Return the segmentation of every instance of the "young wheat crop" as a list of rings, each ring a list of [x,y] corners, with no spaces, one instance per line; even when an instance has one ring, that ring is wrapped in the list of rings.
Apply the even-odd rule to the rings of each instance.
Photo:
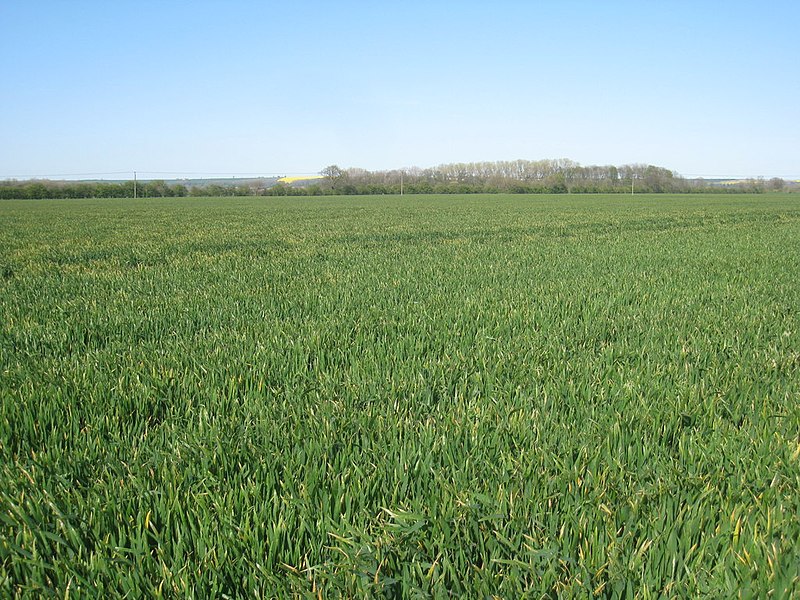
[[[10,597],[33,595],[255,597],[533,597],[589,594],[612,597],[790,596],[800,589],[800,206],[792,195],[751,196],[527,196],[172,199],[2,202],[0,213],[0,594]]]

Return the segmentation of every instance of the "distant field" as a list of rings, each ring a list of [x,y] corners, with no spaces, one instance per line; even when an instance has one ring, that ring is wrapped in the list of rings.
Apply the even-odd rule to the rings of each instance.
[[[278,179],[278,183],[287,183],[291,184],[300,181],[307,181],[314,180],[323,179],[324,177],[320,175],[308,175],[306,176],[292,176],[282,177]]]
[[[182,199],[0,202],[0,595],[263,597],[532,597],[567,595],[674,597],[800,595],[800,198],[771,194],[754,196],[462,196]]]

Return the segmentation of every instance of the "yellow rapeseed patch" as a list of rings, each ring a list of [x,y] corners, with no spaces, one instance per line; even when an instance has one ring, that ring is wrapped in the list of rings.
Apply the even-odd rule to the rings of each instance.
[[[324,178],[320,175],[311,175],[309,176],[303,176],[283,177],[278,179],[278,182],[283,183],[292,183],[298,181],[311,180]]]

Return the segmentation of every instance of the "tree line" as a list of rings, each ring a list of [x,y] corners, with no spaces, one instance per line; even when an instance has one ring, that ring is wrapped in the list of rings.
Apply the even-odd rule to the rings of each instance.
[[[132,181],[118,182],[75,182],[42,180],[24,181],[11,181],[0,182],[0,199],[35,199],[52,198],[56,199],[75,198],[131,198],[135,196],[140,197],[177,197],[186,196],[190,193],[185,185],[170,185],[162,181],[136,182]]]
[[[770,180],[752,179],[728,185],[697,179],[687,179],[665,168],[642,164],[595,166],[584,166],[567,159],[530,161],[525,160],[445,164],[430,168],[370,172],[363,169],[342,169],[335,165],[323,168],[324,183],[318,186],[321,192],[345,194],[416,193],[546,193],[550,194],[569,193],[693,193],[723,192],[756,193],[783,189],[785,182],[777,178]]]
[[[265,190],[253,186],[241,185],[236,186],[213,184],[193,185],[169,184],[162,180],[147,181],[103,182],[75,182],[42,180],[24,181],[9,180],[0,182],[0,199],[60,199],[83,198],[131,198],[135,197],[148,198],[196,196],[194,197],[245,196],[262,194]]]
[[[270,187],[257,180],[241,185],[223,185],[207,182],[201,185],[169,184],[161,180],[138,182],[74,182],[41,180],[0,182],[0,199],[81,198],[219,196],[308,196],[331,195],[515,193],[535,194],[588,193],[760,193],[785,189],[785,182],[781,179],[753,179],[726,185],[697,179],[687,179],[667,169],[651,165],[635,164],[619,166],[584,166],[567,159],[530,161],[525,160],[444,164],[428,169],[413,168],[400,170],[372,171],[356,168],[343,169],[333,164],[320,171],[322,178],[289,184],[280,182]]]

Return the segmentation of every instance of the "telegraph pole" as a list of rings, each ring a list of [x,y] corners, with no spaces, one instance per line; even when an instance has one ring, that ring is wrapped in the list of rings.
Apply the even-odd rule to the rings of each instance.
[[[403,189],[404,177],[404,173],[405,172],[401,171],[401,176],[400,193],[401,197],[403,194]]]
[[[135,170],[134,172],[134,199],[138,198],[137,197],[137,175]]]

